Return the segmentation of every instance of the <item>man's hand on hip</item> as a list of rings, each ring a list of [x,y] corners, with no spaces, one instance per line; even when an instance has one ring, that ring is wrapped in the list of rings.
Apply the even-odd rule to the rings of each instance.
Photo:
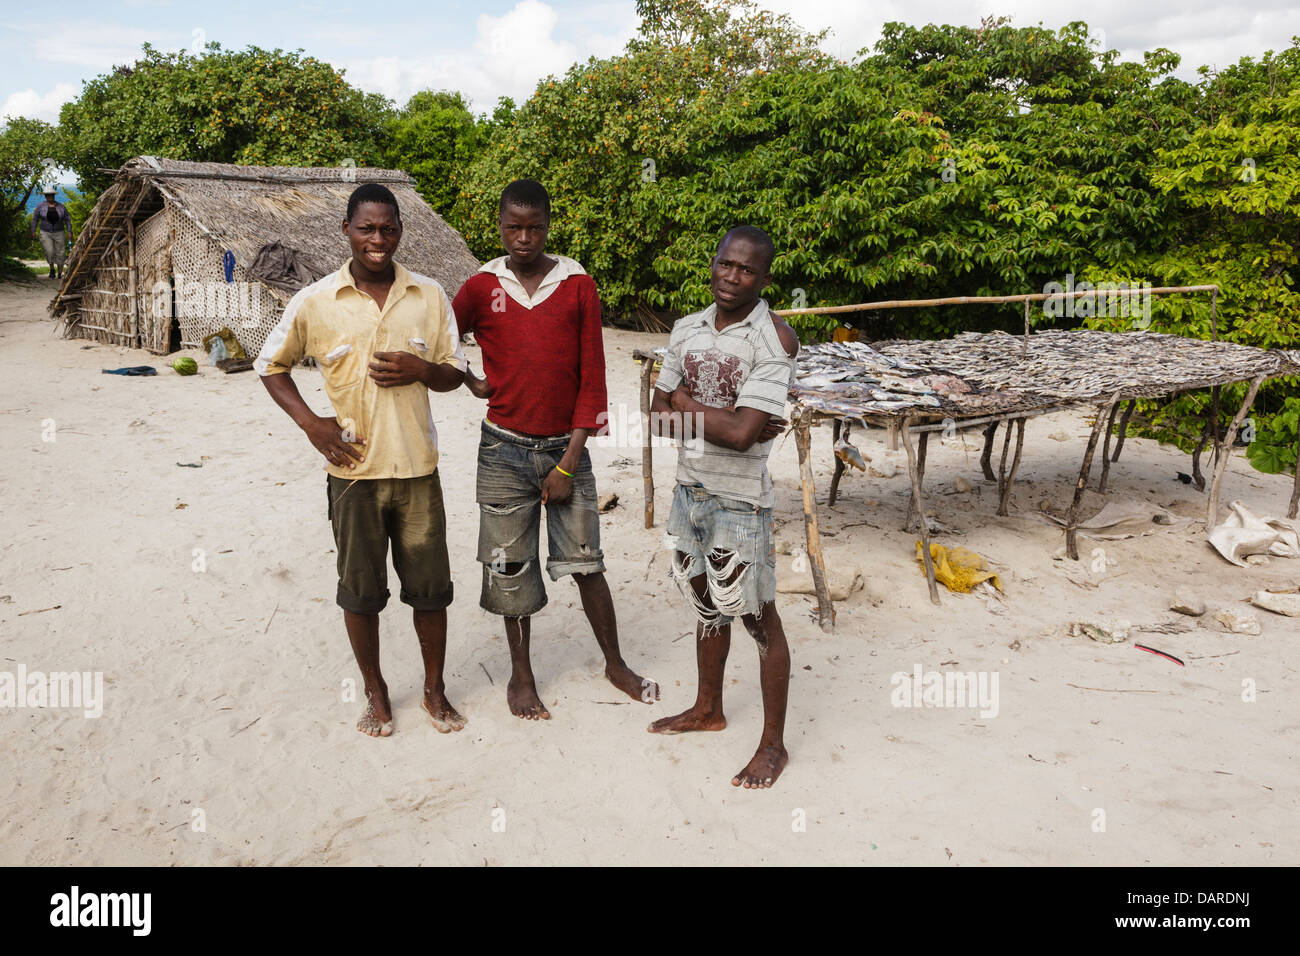
[[[365,445],[365,439],[351,433],[350,429],[342,428],[337,419],[326,416],[317,416],[305,426],[304,430],[312,444],[327,460],[331,465],[340,466],[355,467],[353,461],[364,462],[363,452],[352,445]]]

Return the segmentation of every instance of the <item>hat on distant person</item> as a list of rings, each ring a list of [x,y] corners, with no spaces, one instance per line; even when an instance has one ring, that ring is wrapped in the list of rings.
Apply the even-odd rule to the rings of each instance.
[[[50,185],[44,188],[43,195],[55,195],[57,192],[56,186]]]

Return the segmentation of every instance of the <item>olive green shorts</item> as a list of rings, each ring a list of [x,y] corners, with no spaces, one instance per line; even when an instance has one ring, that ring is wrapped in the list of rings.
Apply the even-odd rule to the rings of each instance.
[[[453,592],[445,536],[445,516],[438,470],[428,475],[414,478],[344,479],[327,474],[329,513],[337,549],[339,582],[336,601],[345,610],[365,614],[378,613],[386,606],[390,593],[387,587],[388,543],[392,542],[393,564],[401,584],[400,600],[418,610],[440,610],[450,606]]]

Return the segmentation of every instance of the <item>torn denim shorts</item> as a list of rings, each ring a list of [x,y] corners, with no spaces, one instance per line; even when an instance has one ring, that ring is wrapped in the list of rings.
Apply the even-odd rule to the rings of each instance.
[[[763,605],[776,599],[776,568],[772,509],[710,494],[702,485],[676,484],[664,545],[673,549],[672,575],[706,629],[720,627],[743,615],[759,616]],[[700,601],[689,581],[701,574],[706,574],[710,607]],[[727,584],[739,568],[739,576]]]
[[[533,439],[483,422],[478,457],[476,496],[480,511],[478,559],[484,567],[480,606],[491,613],[512,617],[528,616],[541,610],[548,602],[539,564],[539,548],[542,481],[561,459],[570,439],[568,435]],[[596,486],[588,452],[584,448],[573,476],[571,497],[563,503],[545,505],[548,548],[546,570],[554,582],[566,574],[603,572],[605,568],[600,542]],[[505,573],[513,565],[514,574]]]

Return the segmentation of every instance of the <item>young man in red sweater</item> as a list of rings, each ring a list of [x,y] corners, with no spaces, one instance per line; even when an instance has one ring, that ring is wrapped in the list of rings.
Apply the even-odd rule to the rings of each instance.
[[[544,253],[551,211],[546,190],[534,180],[519,180],[505,187],[499,203],[499,230],[507,255],[486,263],[459,291],[452,304],[461,332],[473,332],[482,351],[485,379],[468,374],[466,383],[474,394],[489,401],[478,455],[477,498],[480,508],[479,560],[483,565],[481,607],[503,617],[513,666],[506,697],[512,713],[524,719],[549,719],[550,714],[538,695],[529,655],[530,617],[548,603],[539,565],[540,511],[546,506],[548,549],[546,569],[553,581],[571,573],[578,588],[584,611],[606,660],[606,676],[616,688],[649,704],[659,698],[659,685],[632,672],[621,656],[611,595],[604,576],[594,475],[585,443],[607,409],[600,303],[595,283],[575,260]]]

